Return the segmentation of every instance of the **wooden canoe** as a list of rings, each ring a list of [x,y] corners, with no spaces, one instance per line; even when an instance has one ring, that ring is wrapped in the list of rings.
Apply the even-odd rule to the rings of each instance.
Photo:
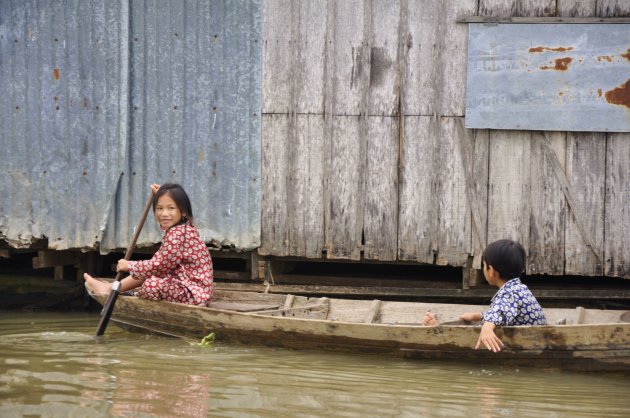
[[[123,328],[185,338],[200,339],[213,331],[218,340],[299,349],[319,349],[367,353],[385,353],[409,358],[442,359],[512,365],[549,367],[580,370],[630,370],[630,310],[567,309],[545,309],[549,326],[499,327],[496,332],[506,346],[500,353],[474,349],[480,329],[479,324],[467,324],[457,319],[462,312],[486,310],[487,306],[368,300],[354,300],[216,290],[213,301],[209,306],[194,306],[162,301],[158,302],[144,300],[133,296],[118,297],[112,317],[114,323]],[[436,313],[441,323],[434,327],[421,326],[422,317],[427,310]],[[102,304],[106,297],[90,295]]]

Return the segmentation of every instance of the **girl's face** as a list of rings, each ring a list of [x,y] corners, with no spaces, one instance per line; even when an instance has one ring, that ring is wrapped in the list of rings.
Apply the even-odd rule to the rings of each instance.
[[[167,229],[175,225],[181,221],[182,217],[182,213],[176,203],[168,193],[166,193],[159,197],[156,206],[155,215],[158,222],[163,229]]]

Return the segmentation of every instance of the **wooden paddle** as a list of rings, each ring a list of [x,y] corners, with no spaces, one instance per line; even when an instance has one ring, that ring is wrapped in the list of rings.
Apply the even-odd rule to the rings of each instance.
[[[101,318],[97,329],[96,336],[100,336],[103,335],[107,326],[113,310],[117,298],[120,293],[119,290],[121,285],[120,283],[125,273],[123,272],[118,272],[112,285],[112,289],[105,303],[101,312]],[[141,220],[136,227],[134,234],[125,254],[124,259],[129,260],[133,252],[138,238],[153,203],[154,196],[152,192],[145,205]]]

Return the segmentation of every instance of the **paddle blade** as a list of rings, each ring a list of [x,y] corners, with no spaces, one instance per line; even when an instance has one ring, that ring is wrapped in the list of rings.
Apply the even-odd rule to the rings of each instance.
[[[105,303],[101,312],[101,316],[97,330],[96,336],[100,336],[103,335],[107,326],[115,305],[116,300],[119,294],[118,288],[112,288],[112,289]]]

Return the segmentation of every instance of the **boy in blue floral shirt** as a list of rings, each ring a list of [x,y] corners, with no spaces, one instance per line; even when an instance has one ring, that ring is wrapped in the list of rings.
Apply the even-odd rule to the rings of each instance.
[[[524,272],[526,255],[524,248],[517,242],[509,240],[500,240],[489,244],[483,252],[482,261],[482,269],[487,282],[491,285],[499,287],[499,289],[492,299],[490,309],[485,312],[468,312],[461,315],[460,319],[466,321],[482,321],[483,325],[475,349],[479,348],[483,344],[489,351],[498,352],[504,345],[494,332],[495,326],[540,325],[546,325],[547,322],[541,306],[526,285],[520,282],[519,276]],[[427,312],[423,320],[423,325],[438,325],[437,319],[433,313]]]

